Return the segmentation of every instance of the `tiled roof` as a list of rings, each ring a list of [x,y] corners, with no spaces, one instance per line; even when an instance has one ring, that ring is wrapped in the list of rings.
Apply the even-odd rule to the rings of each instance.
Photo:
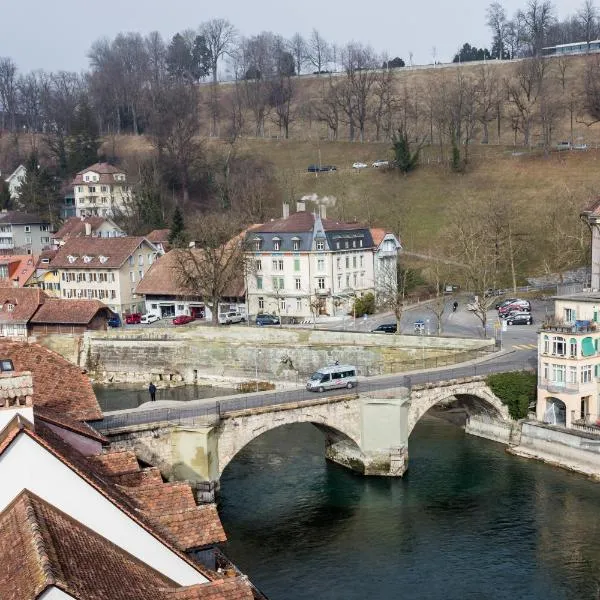
[[[163,243],[168,241],[170,234],[170,229],[155,229],[147,234],[145,237],[152,243]]]
[[[250,233],[299,233],[312,231],[315,223],[315,214],[305,211],[301,211],[292,214],[286,218],[276,219],[258,226],[252,228]],[[366,228],[365,226],[357,223],[349,223],[339,222],[332,219],[323,218],[321,220],[325,231],[347,231]]]
[[[112,184],[113,183],[125,183],[125,181],[118,182],[113,178],[114,174],[126,174],[124,170],[104,162],[105,163],[96,163],[78,172],[72,182],[73,185],[100,183]],[[85,182],[83,178],[84,175],[89,172],[93,172],[99,175],[99,181],[91,182]]]
[[[1,285],[8,285],[12,286],[16,282],[19,287],[22,287],[28,280],[35,271],[37,260],[35,256],[31,255],[0,255],[0,263],[8,265],[9,275],[8,280],[0,279]]]
[[[89,223],[92,232],[97,230],[106,220],[105,218],[97,216],[92,216],[88,217],[72,217],[66,220],[62,226],[52,237],[56,239],[65,240],[74,237],[85,235],[85,225]]]
[[[93,420],[102,418],[102,414],[88,377],[82,373],[81,369],[69,362],[61,356],[37,344],[0,339],[0,357],[12,359],[16,371],[28,371],[32,373],[34,388],[34,406],[48,407],[77,420]]]
[[[61,324],[88,325],[101,310],[108,318],[111,310],[104,304],[97,300],[62,299],[58,298],[47,298],[31,320],[31,323],[38,324]]]
[[[48,224],[48,221],[37,215],[18,211],[11,211],[3,212],[0,212],[0,223],[17,225],[24,224],[22,225],[33,224]]]
[[[217,580],[207,584],[201,584],[175,590],[165,590],[163,600],[253,600],[254,596],[251,589],[250,585],[245,577],[234,577],[225,579]]]
[[[104,444],[108,444],[109,440],[95,429],[86,423],[72,418],[51,408],[39,406],[34,406],[34,413],[35,419],[39,419],[51,425],[72,431],[78,434],[95,440]]]
[[[139,471],[140,469],[135,452],[128,450],[114,451],[90,457],[88,460],[99,467],[106,475],[119,475],[132,472]]]
[[[56,256],[57,250],[55,249],[46,249],[42,250],[38,258],[36,265],[35,265],[37,269],[45,269],[45,270],[49,269],[49,262],[42,262],[46,259],[50,261]]]
[[[118,237],[110,238],[90,237],[70,238],[58,251],[57,255],[51,262],[51,268],[72,268],[76,269],[89,268],[119,268],[138,247],[147,240],[143,237]],[[90,257],[89,261],[85,262],[84,257]],[[75,258],[69,261],[69,257]]]
[[[386,236],[387,232],[385,229],[379,228],[372,228],[370,229],[373,240],[375,246],[378,247]]]
[[[28,323],[38,309],[40,305],[47,297],[43,291],[37,288],[0,287],[0,322],[7,322]]]

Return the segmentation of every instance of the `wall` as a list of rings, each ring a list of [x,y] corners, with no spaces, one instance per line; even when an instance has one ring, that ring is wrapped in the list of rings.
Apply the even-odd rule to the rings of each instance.
[[[502,421],[498,419],[488,418],[482,415],[477,415],[468,417],[465,427],[465,433],[498,442],[506,444],[510,443],[511,439],[512,424],[510,422]]]
[[[360,375],[375,375],[422,367],[423,359],[435,361],[425,366],[450,364],[476,357],[479,350],[492,347],[493,340],[481,340],[356,333],[275,328],[254,328],[241,325],[221,328],[194,326],[178,329],[150,328],[143,330],[116,330],[104,332],[85,332],[85,346],[80,354],[86,361],[84,365],[98,381],[133,382],[162,377],[167,380],[192,382],[203,375],[223,377],[261,378],[278,379],[302,383],[305,377],[324,365],[337,361],[357,365]],[[143,364],[144,372],[138,367]]]

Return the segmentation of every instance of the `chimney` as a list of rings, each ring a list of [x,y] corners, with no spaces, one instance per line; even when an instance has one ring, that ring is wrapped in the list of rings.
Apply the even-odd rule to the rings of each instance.
[[[319,206],[320,212],[320,217],[323,219],[327,218],[326,217],[326,205],[322,204]]]
[[[297,213],[298,212],[304,212],[306,209],[306,205],[304,201],[297,201],[296,206]]]
[[[91,236],[91,224],[87,222],[83,225],[85,225],[85,236]]]
[[[283,218],[285,219],[289,217],[290,213],[290,207],[289,203],[285,202],[283,204]]]

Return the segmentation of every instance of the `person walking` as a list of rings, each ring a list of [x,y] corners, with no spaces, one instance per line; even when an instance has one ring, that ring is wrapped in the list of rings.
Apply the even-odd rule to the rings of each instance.
[[[155,385],[151,382],[148,389],[150,396],[151,401],[155,401],[156,399],[156,391],[157,389]]]
[[[453,306],[453,312],[457,312],[456,311],[458,307],[458,302],[456,301],[454,301]]]

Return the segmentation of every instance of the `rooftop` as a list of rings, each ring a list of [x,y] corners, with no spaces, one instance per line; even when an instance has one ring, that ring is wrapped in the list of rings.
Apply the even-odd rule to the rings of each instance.
[[[7,224],[17,225],[24,224],[22,225],[33,224],[48,224],[48,221],[37,215],[18,211],[0,211],[0,223]]]
[[[64,241],[72,237],[86,236],[86,225],[89,225],[92,233],[98,230],[104,223],[115,224],[103,217],[95,216],[91,216],[89,217],[72,217],[66,220],[62,226],[52,237]]]
[[[300,233],[312,231],[314,227],[316,218],[315,214],[305,211],[299,211],[286,218],[279,218],[252,228],[251,233]],[[369,228],[364,225],[356,223],[348,223],[340,222],[322,217],[321,221],[326,232],[331,231],[347,231],[365,229]]]
[[[46,300],[47,296],[41,289],[37,288],[5,287],[0,287],[0,322],[28,323],[32,318],[42,303]]]
[[[106,313],[107,317],[111,311],[105,304],[97,300],[47,298],[36,313],[31,319],[31,323],[36,324],[58,324],[81,325],[87,325],[101,312]]]

